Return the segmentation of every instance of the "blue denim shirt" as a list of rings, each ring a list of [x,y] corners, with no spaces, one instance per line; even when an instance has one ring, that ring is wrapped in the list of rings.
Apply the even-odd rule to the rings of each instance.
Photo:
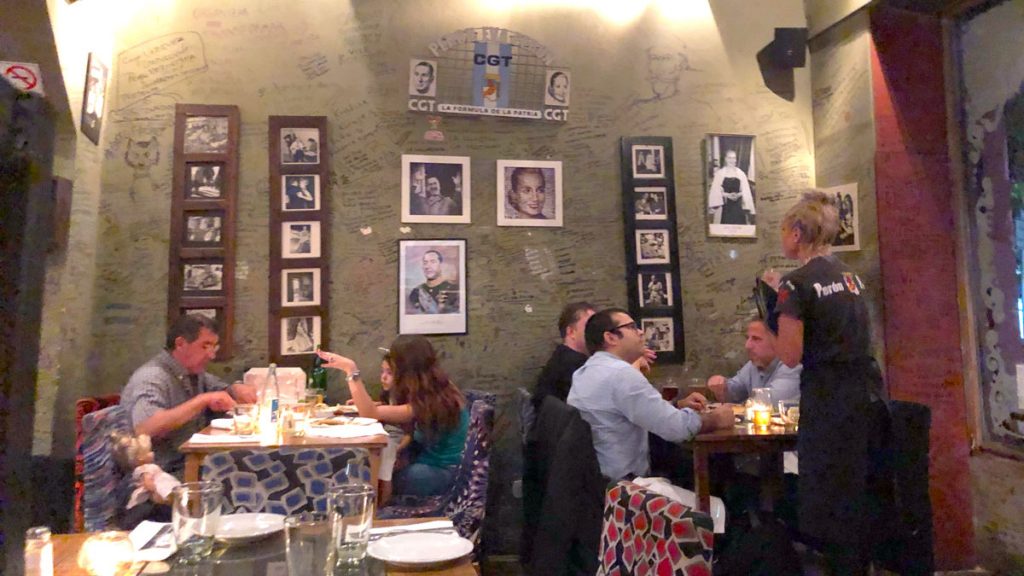
[[[800,377],[802,369],[801,364],[791,369],[777,358],[762,371],[757,368],[753,363],[748,361],[735,376],[727,380],[728,402],[741,403],[750,397],[753,388],[766,387],[771,389],[773,403],[782,400],[798,400],[800,395]]]

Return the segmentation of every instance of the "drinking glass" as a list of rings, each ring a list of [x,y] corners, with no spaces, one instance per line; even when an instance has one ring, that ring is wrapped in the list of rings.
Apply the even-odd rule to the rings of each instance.
[[[789,426],[797,426],[799,423],[799,401],[787,400],[780,400],[778,403],[778,407],[779,413],[784,423]]]
[[[324,576],[329,573],[328,567],[331,548],[331,524],[329,518],[326,514],[314,514],[306,512],[300,515],[286,516],[285,523],[286,555],[289,576]]]
[[[761,427],[767,427],[770,423],[772,407],[771,392],[770,388],[753,388],[751,395],[754,424]]]
[[[253,404],[237,404],[234,408],[232,413],[233,417],[233,430],[235,435],[247,436],[255,434],[258,414],[257,405]]]
[[[173,489],[172,524],[177,545],[179,562],[194,563],[210,555],[213,548],[215,534],[220,520],[223,497],[223,486],[218,482],[210,481],[183,483]]]
[[[674,379],[669,377],[661,389],[661,394],[663,399],[669,402],[673,402],[679,397],[679,389]]]
[[[289,406],[291,421],[289,431],[291,436],[301,437],[305,435],[308,428],[309,415],[312,409],[312,405],[304,403]]]
[[[365,557],[374,510],[375,493],[372,487],[361,482],[333,486],[328,493],[331,522],[331,535],[333,546],[335,568],[341,568],[360,564]]]

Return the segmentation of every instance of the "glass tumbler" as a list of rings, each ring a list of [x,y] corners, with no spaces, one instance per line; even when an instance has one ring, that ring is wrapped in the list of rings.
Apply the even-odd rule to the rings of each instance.
[[[375,491],[368,485],[360,483],[351,483],[332,487],[329,492],[329,505],[334,558],[334,567],[339,568],[361,564],[365,556],[374,513]]]
[[[289,576],[324,576],[332,572],[328,569],[331,547],[331,524],[329,518],[326,514],[305,513],[286,517],[285,522],[286,556]]]
[[[206,481],[185,483],[173,488],[172,525],[178,549],[177,555],[181,563],[195,563],[211,554],[213,547],[215,534],[219,525],[223,500],[223,487],[219,482]]]

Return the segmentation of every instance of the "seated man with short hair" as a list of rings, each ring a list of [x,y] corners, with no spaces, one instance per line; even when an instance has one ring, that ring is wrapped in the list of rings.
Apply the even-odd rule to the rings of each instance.
[[[708,379],[707,386],[714,394],[717,400],[724,402],[741,403],[747,400],[754,388],[770,388],[773,403],[783,400],[798,400],[800,393],[800,376],[802,369],[801,365],[791,368],[782,363],[776,355],[775,344],[776,337],[761,320],[754,320],[748,324],[745,347],[749,360],[732,378],[727,379],[721,375],[714,375]]]
[[[587,347],[592,355],[574,375],[567,403],[578,409],[582,417],[591,427],[593,441],[602,473],[612,480],[647,475],[650,467],[647,433],[651,432],[671,442],[679,442],[691,439],[699,433],[734,426],[732,407],[724,405],[708,412],[700,413],[693,408],[703,408],[704,398],[696,393],[683,401],[689,407],[681,409],[666,401],[641,372],[630,365],[644,354],[643,333],[627,311],[615,307],[595,313],[587,322],[585,333]]]

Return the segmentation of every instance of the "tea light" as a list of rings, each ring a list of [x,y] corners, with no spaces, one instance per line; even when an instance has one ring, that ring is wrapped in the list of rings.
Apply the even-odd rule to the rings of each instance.
[[[771,422],[771,411],[769,408],[762,406],[755,406],[753,417],[754,424],[760,427],[768,427]]]
[[[91,536],[83,543],[78,556],[78,566],[93,576],[114,576],[125,573],[133,564],[134,548],[126,532],[108,531]]]

